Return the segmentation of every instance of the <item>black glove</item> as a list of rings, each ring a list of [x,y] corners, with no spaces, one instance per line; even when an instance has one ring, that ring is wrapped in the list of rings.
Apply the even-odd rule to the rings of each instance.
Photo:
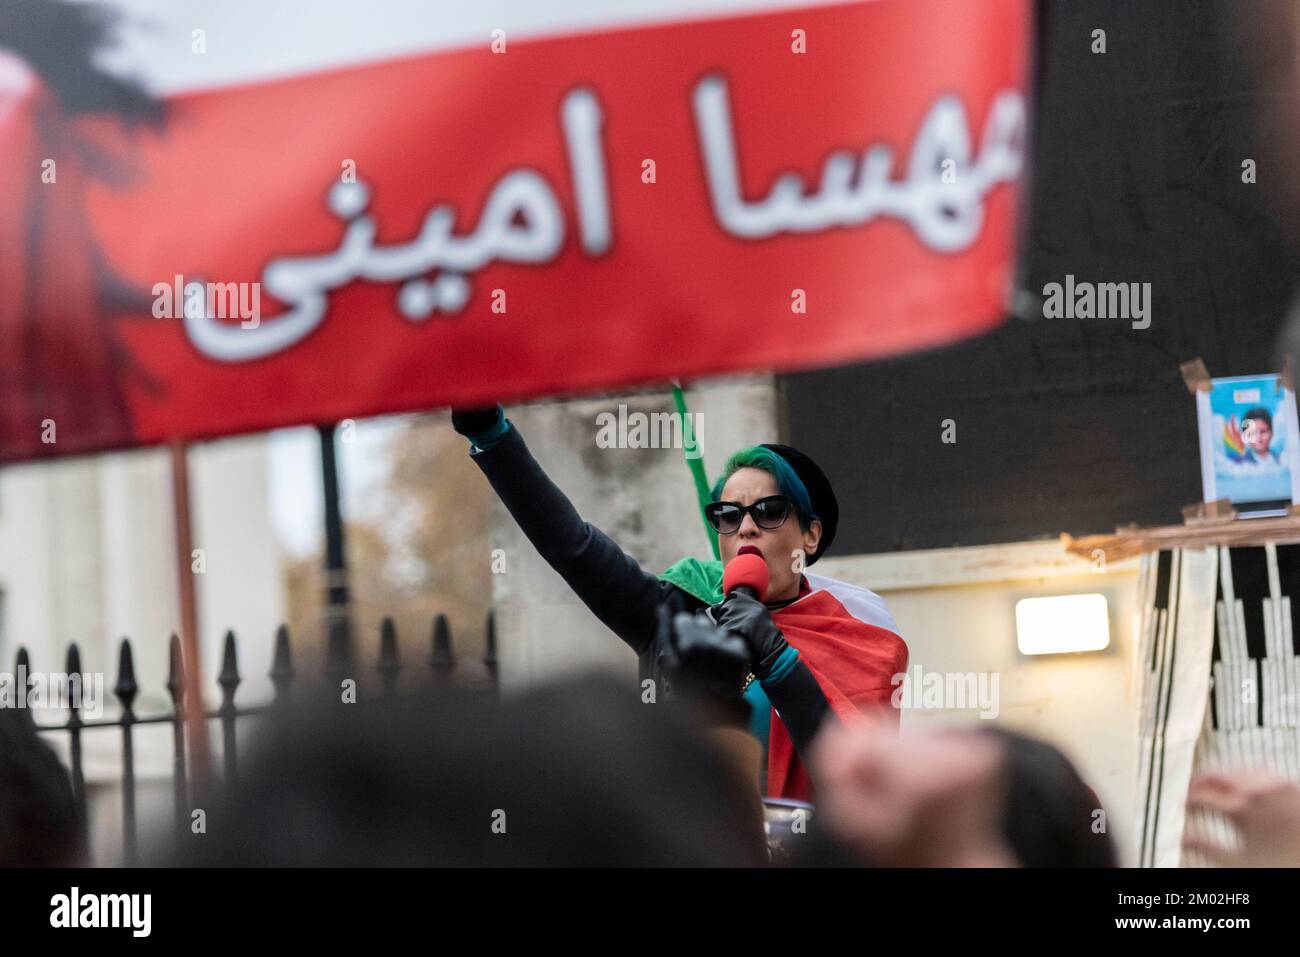
[[[455,431],[464,436],[469,437],[480,435],[492,428],[500,421],[504,414],[501,404],[491,407],[468,409],[452,409],[452,423]]]
[[[743,638],[753,661],[755,676],[761,680],[765,678],[782,654],[789,646],[782,633],[764,605],[746,591],[736,591],[727,596],[720,604],[713,606],[714,616],[719,625]]]
[[[748,705],[743,701],[742,688],[749,669],[749,651],[742,638],[715,625],[703,612],[670,614],[666,606],[660,605],[658,613],[656,649],[659,668],[671,684],[667,691],[672,695],[683,694],[690,697],[710,699],[730,711],[736,712],[737,724],[742,726],[748,721]]]

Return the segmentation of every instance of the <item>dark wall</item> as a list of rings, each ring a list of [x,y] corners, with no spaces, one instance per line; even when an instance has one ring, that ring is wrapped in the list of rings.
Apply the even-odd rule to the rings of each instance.
[[[1152,283],[1152,325],[1140,331],[1121,319],[1044,319],[1036,301],[990,336],[930,353],[895,360],[781,377],[789,441],[821,463],[835,484],[843,515],[835,549],[838,554],[988,543],[1109,531],[1121,523],[1160,524],[1180,521],[1180,507],[1201,498],[1194,403],[1177,371],[1180,362],[1200,355],[1215,377],[1272,371],[1277,332],[1300,276],[1300,260],[1271,183],[1300,174],[1300,157],[1286,170],[1273,157],[1278,142],[1296,146],[1300,101],[1293,87],[1262,77],[1253,67],[1285,32],[1261,4],[1194,2],[1068,2],[1040,7],[1036,114],[1022,287],[1041,297],[1044,284],[1065,279]],[[1259,183],[1243,184],[1241,162],[1257,159]],[[1091,32],[1106,30],[1108,52],[1090,53]],[[940,442],[944,419],[956,420],[956,444]]]

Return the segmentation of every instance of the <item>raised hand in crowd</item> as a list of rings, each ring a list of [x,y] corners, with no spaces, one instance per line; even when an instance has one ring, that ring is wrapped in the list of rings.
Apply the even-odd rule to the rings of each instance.
[[[1188,831],[1183,842],[1185,849],[1202,852],[1217,866],[1234,867],[1300,867],[1300,785],[1266,770],[1257,769],[1230,773],[1207,774],[1194,779],[1189,789],[1187,804],[1189,810],[1218,812],[1235,826],[1240,839],[1238,848],[1225,847],[1206,833]]]
[[[998,867],[1018,864],[1003,838],[1002,824],[1007,784],[1002,750],[996,741],[963,731],[913,732],[901,737],[886,722],[872,719],[850,725],[828,724],[814,744],[812,764],[819,780],[819,818],[828,833],[867,864],[878,866]]]

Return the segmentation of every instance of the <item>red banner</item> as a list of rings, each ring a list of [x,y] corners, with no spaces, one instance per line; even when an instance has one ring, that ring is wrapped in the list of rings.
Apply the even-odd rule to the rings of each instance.
[[[790,370],[888,355],[975,335],[999,322],[1013,265],[1014,189],[1024,152],[1028,0],[883,0],[871,2],[483,45],[169,96],[162,127],[129,129],[114,116],[68,116],[40,78],[0,51],[0,161],[11,171],[0,185],[0,459],[17,460],[400,411],[600,389],[754,368]],[[57,178],[43,181],[45,159],[56,160]]]

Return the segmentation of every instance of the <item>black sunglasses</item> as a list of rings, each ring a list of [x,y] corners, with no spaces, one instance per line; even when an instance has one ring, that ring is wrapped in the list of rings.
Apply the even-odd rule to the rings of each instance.
[[[792,501],[783,495],[773,495],[759,500],[748,506],[733,502],[714,502],[705,506],[705,517],[714,530],[723,535],[733,534],[738,531],[746,514],[751,515],[758,527],[767,530],[773,530],[782,526],[788,518],[793,508]]]

